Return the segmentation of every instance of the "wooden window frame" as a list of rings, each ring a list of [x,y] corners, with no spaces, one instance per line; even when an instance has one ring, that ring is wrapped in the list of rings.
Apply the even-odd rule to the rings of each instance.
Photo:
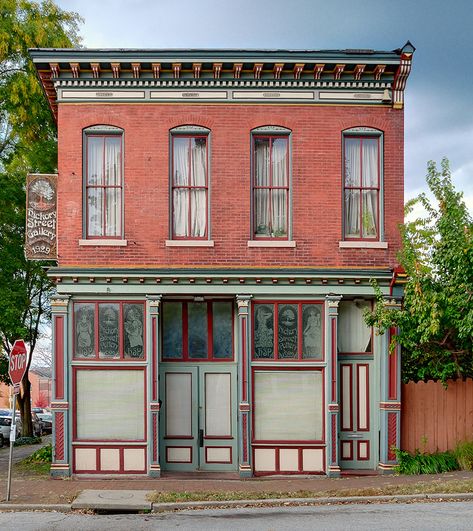
[[[72,316],[72,326],[73,360],[85,362],[98,362],[103,363],[119,361],[142,363],[146,362],[147,357],[146,350],[146,307],[144,301],[104,300],[96,300],[92,301],[86,300],[75,300],[73,303]],[[118,323],[119,329],[119,357],[109,358],[99,357],[99,304],[119,304],[119,310]],[[135,358],[125,357],[124,324],[124,315],[123,306],[126,304],[134,304],[143,307],[143,357]],[[78,304],[86,304],[94,306],[94,341],[95,357],[78,357],[76,354],[76,317],[75,306]]]
[[[359,134],[354,134],[347,132],[343,132],[342,161],[342,179],[343,229],[343,241],[365,241],[372,242],[381,240],[382,232],[381,207],[380,209],[382,189],[381,183],[382,179],[381,157],[382,141],[382,133],[373,131],[373,133]],[[360,139],[360,186],[346,186],[346,139]],[[363,172],[363,140],[377,140],[377,186],[373,187],[367,186],[363,186],[362,178]],[[358,190],[360,194],[359,217],[360,215],[360,237],[346,236],[345,211],[346,213],[346,190]],[[363,191],[371,191],[377,191],[377,216],[376,235],[372,237],[364,237],[362,224],[363,216]]]
[[[91,240],[122,240],[124,236],[124,136],[123,131],[118,129],[106,132],[94,131],[84,131],[84,210],[85,214],[84,227],[84,234],[86,239]],[[116,138],[120,137],[120,185],[105,185],[89,184],[88,164],[89,148],[89,138],[102,138],[104,143],[104,148],[103,165],[105,165],[105,143],[107,138]],[[102,229],[103,235],[89,235],[89,216],[88,193],[89,189],[103,189],[102,211],[103,209]],[[106,215],[107,199],[107,189],[119,189],[121,200],[120,225],[121,225],[119,234],[115,235],[107,235]],[[105,180],[105,168],[103,174]]]
[[[282,300],[256,300],[252,302],[252,321],[251,325],[252,329],[251,356],[253,362],[273,363],[276,361],[280,362],[299,363],[321,363],[325,361],[325,321],[324,302],[313,300],[306,301],[296,300],[290,300],[286,301]],[[297,327],[298,335],[298,358],[279,358],[278,328],[279,310],[280,305],[298,305],[298,323]],[[308,358],[303,358],[302,315],[302,309],[304,305],[321,305],[321,333],[322,339],[321,348],[322,356],[320,359]],[[273,324],[273,336],[274,354],[272,358],[259,358],[255,357],[254,339],[255,337],[255,307],[258,305],[274,305]]]
[[[172,240],[207,240],[209,237],[209,133],[183,133],[171,132],[171,157],[170,166],[171,170],[170,181],[170,187],[171,217],[170,222]],[[205,234],[202,236],[178,236],[174,234],[174,189],[188,189],[187,221],[189,234],[191,233],[192,220],[191,207],[191,190],[205,190],[205,207],[206,223]],[[205,139],[206,155],[205,182],[205,186],[190,185],[191,175],[191,151],[190,146],[192,139],[197,139],[199,138]],[[187,138],[189,142],[189,161],[187,181],[188,185],[174,185],[174,141],[178,138]]]
[[[251,158],[252,160],[251,183],[252,183],[251,198],[252,212],[251,216],[252,222],[252,240],[290,240],[291,213],[290,208],[291,203],[290,198],[291,190],[290,167],[290,131],[278,133],[267,133],[269,134],[254,132],[252,135],[251,144],[252,154]],[[286,199],[287,224],[285,236],[259,235],[256,232],[257,224],[256,215],[257,217],[256,206],[256,190],[269,190],[269,196],[271,199],[273,190],[285,190],[287,194]],[[286,160],[287,186],[272,186],[272,146],[275,139],[282,139],[286,140]],[[269,186],[256,186],[256,162],[255,141],[259,139],[269,139]],[[271,225],[272,203],[270,199],[269,204],[269,222]],[[270,234],[273,228],[270,226]]]
[[[231,299],[207,299],[199,304],[207,304],[207,358],[194,358],[189,355],[189,350],[188,345],[189,341],[188,328],[188,311],[187,304],[195,301],[190,300],[176,300],[170,299],[163,302],[163,309],[166,303],[180,303],[182,307],[181,317],[182,321],[182,358],[166,358],[164,354],[164,335],[163,331],[164,321],[164,317],[161,320],[161,361],[170,363],[175,362],[181,363],[182,362],[199,362],[197,363],[206,362],[228,363],[235,361],[235,350],[234,341],[235,337],[234,324],[235,314],[234,301]],[[232,337],[231,344],[232,350],[231,357],[225,358],[217,358],[214,356],[213,341],[213,302],[224,302],[231,303],[232,315]],[[164,309],[161,314],[164,316]]]

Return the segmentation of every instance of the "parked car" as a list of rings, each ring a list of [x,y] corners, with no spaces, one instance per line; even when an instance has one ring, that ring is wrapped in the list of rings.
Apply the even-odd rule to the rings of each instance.
[[[52,433],[52,414],[48,413],[37,413],[37,415],[42,422],[43,425],[42,430],[43,428],[43,433]]]
[[[32,420],[33,432],[33,436],[38,437],[40,437],[43,433],[43,425],[42,421],[35,412],[31,413]]]
[[[11,421],[12,423],[11,417],[2,415],[0,418],[0,447],[3,447],[4,444],[8,443],[10,437]],[[17,423],[16,428],[16,436],[18,437],[20,433],[20,429]]]

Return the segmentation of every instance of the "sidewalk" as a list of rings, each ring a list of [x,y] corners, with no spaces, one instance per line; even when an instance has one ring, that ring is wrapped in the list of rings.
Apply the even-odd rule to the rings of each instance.
[[[47,476],[22,473],[14,468],[11,492],[11,503],[20,505],[39,504],[43,505],[70,504],[83,490],[134,491],[156,491],[161,493],[204,492],[227,492],[250,493],[253,498],[260,492],[264,498],[269,493],[274,493],[273,497],[280,498],[289,493],[293,495],[302,494],[298,497],[344,496],[355,490],[363,490],[364,495],[377,495],[380,489],[391,487],[392,494],[403,493],[403,487],[422,483],[427,489],[434,484],[438,486],[451,481],[473,481],[473,472],[459,471],[449,473],[418,476],[401,476],[389,475],[367,476],[351,476],[339,478],[327,478],[323,476],[299,477],[290,476],[241,479],[231,474],[164,474],[162,478],[157,479],[136,477],[132,478],[82,478],[52,479]],[[4,462],[3,455],[7,450],[3,448],[0,452],[0,499],[3,503],[5,498],[8,461]],[[21,450],[22,458],[38,449],[38,444]],[[15,448],[15,461],[20,459],[20,448]],[[226,502],[217,502],[224,506]],[[4,508],[0,502],[0,510]]]

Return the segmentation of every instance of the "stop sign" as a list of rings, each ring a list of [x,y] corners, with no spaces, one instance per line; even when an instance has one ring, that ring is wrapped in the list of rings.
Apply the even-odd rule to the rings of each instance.
[[[19,386],[22,380],[27,368],[28,356],[26,346],[23,340],[16,340],[14,344],[10,354],[9,365],[8,373],[12,382],[13,386]]]

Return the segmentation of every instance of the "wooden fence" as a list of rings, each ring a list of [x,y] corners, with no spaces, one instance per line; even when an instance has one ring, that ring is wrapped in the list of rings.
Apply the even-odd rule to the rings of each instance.
[[[459,441],[473,440],[473,378],[465,381],[450,381],[446,390],[440,382],[426,382],[410,383],[402,385],[401,449],[413,452],[417,449],[429,452],[452,450]]]

